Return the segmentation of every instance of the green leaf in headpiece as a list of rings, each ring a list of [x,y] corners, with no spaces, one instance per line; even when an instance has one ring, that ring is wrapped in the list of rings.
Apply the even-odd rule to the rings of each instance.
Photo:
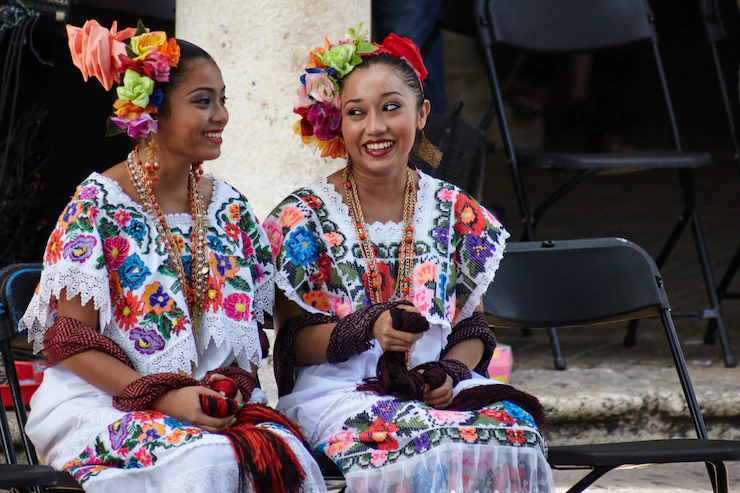
[[[359,40],[356,44],[357,51],[355,52],[359,55],[368,54],[374,52],[379,49],[370,42],[363,40]]]
[[[119,127],[112,121],[109,116],[106,125],[106,132],[105,137],[112,137],[126,132],[126,130]]]
[[[137,36],[147,32],[146,28],[141,19],[139,19],[137,23],[137,30],[135,36]]]

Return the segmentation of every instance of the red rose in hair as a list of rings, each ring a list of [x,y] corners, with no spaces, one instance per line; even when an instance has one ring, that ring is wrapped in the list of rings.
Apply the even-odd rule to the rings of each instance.
[[[394,56],[403,58],[412,66],[423,82],[428,74],[418,47],[408,38],[398,36],[391,32],[384,40],[377,51],[372,54],[388,53]]]

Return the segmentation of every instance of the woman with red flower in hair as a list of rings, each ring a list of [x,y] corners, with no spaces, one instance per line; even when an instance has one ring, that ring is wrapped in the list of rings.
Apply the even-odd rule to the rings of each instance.
[[[293,109],[301,118],[293,128],[307,144],[315,145],[324,157],[347,158],[346,168],[290,194],[265,221],[276,262],[276,342],[274,357],[280,409],[303,426],[310,445],[333,460],[343,471],[350,491],[492,491],[492,477],[499,471],[514,471],[508,491],[548,492],[554,489],[541,428],[545,421],[541,405],[533,396],[483,377],[495,347],[495,337],[483,318],[481,299],[495,275],[508,233],[492,215],[460,189],[417,170],[420,159],[434,165],[440,154],[422,135],[431,104],[424,97],[422,81],[427,76],[418,49],[411,41],[391,34],[378,46],[350,29],[350,39],[313,49]]]

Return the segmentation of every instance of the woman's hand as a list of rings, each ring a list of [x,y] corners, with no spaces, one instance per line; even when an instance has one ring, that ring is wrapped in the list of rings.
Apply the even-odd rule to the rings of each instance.
[[[223,398],[221,394],[202,386],[191,386],[169,391],[165,393],[156,400],[153,405],[153,409],[189,424],[210,432],[218,432],[223,430],[234,422],[236,418],[234,416],[230,416],[223,418],[217,418],[206,415],[202,410],[200,404],[199,395],[204,394],[220,398]]]
[[[443,385],[433,390],[429,390],[427,385],[425,385],[425,391],[423,395],[423,400],[425,404],[434,408],[443,409],[449,407],[452,401],[453,379],[447,374],[445,382]]]
[[[405,352],[411,348],[415,342],[423,336],[423,332],[415,334],[399,331],[393,328],[390,310],[387,310],[380,315],[375,322],[372,329],[372,337],[376,339],[384,351]],[[400,308],[409,311],[419,313],[419,310],[412,306],[404,305],[399,305]]]
[[[206,383],[211,386],[214,382],[227,378],[226,376],[218,373],[212,373],[209,377]],[[244,403],[243,402],[243,397],[241,391],[237,389],[237,395],[232,398],[240,404]],[[219,392],[220,396],[226,397],[225,392]]]

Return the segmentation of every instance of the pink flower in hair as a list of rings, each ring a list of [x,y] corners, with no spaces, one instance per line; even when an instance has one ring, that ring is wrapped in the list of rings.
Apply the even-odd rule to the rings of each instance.
[[[142,64],[148,68],[152,78],[158,82],[169,82],[170,78],[170,68],[169,59],[165,54],[159,52],[151,53],[145,56]]]
[[[119,127],[119,128],[127,130],[128,136],[134,139],[147,138],[153,133],[157,131],[157,122],[147,113],[143,113],[140,117],[134,120],[130,120],[114,116],[109,119]]]
[[[120,82],[120,69],[121,63],[118,56],[126,54],[126,48],[123,41],[132,37],[136,32],[136,28],[128,28],[117,32],[117,22],[113,22],[110,30],[103,27],[95,20],[87,20],[81,29],[70,25],[66,26],[71,54],[74,65],[79,68],[86,82],[90,76],[97,78],[106,90],[110,90],[114,82]]]

